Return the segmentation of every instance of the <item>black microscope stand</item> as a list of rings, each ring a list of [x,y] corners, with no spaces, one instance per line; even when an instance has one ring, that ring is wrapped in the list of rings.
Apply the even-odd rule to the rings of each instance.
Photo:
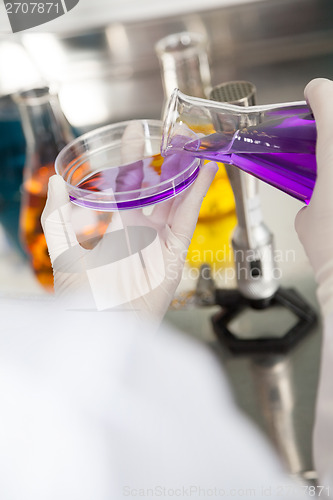
[[[272,297],[268,299],[258,300],[248,299],[241,294],[237,289],[215,289],[215,304],[221,306],[221,311],[214,315],[212,319],[213,327],[216,335],[220,342],[226,345],[231,352],[236,353],[265,352],[284,353],[288,351],[308,333],[317,320],[317,316],[315,312],[307,302],[299,295],[297,291],[291,288],[279,288]],[[253,339],[239,339],[228,327],[229,323],[239,314],[247,308],[260,310],[277,306],[281,306],[289,310],[295,315],[298,320],[296,324],[289,329],[284,335],[277,337],[265,337]]]

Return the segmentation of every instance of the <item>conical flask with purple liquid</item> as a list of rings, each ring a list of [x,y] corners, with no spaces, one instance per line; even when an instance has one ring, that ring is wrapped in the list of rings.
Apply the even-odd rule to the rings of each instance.
[[[161,152],[164,157],[184,150],[196,157],[231,164],[251,174],[286,193],[308,204],[312,194],[316,179],[316,124],[312,113],[305,101],[243,108],[233,105],[187,96],[176,89],[171,97],[165,114]]]

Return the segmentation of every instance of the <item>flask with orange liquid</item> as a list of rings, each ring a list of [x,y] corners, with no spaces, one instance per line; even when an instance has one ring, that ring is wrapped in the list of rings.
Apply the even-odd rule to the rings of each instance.
[[[49,177],[54,174],[54,161],[58,153],[68,142],[74,138],[70,126],[62,112],[57,94],[53,92],[48,86],[24,91],[16,94],[14,98],[19,108],[23,130],[27,146],[26,160],[24,168],[20,210],[19,233],[21,243],[28,256],[37,279],[47,291],[53,291],[53,273],[45,239],[42,228],[40,218],[46,202]]]

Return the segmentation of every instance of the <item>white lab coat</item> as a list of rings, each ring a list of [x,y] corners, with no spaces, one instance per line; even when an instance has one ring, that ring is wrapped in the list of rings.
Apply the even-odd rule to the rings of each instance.
[[[180,498],[307,498],[300,483],[291,482],[272,448],[259,431],[236,407],[224,373],[212,354],[200,344],[166,328],[155,334],[137,323],[128,315],[118,312],[63,311],[48,301],[15,301],[3,299],[1,303],[0,350],[0,500],[119,500],[123,498],[175,499]],[[331,460],[326,467],[325,481],[331,482]],[[325,453],[332,455],[332,439]]]

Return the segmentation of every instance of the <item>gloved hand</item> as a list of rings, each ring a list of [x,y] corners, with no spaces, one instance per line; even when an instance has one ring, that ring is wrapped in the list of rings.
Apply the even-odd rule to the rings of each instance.
[[[305,87],[305,97],[311,107],[316,121],[317,133],[317,148],[316,152],[317,162],[317,179],[312,197],[308,207],[302,208],[296,217],[295,224],[296,229],[314,271],[318,287],[318,298],[324,317],[333,311],[333,186],[333,142],[332,138],[333,122],[333,82],[325,79],[314,79]]]
[[[198,177],[192,186],[176,197],[156,205],[150,215],[144,215],[141,209],[136,209],[116,212],[112,214],[111,221],[103,237],[93,249],[87,250],[79,244],[73,225],[72,217],[74,206],[69,201],[65,183],[61,177],[56,175],[50,178],[47,202],[42,217],[42,224],[46,239],[53,268],[55,291],[57,295],[64,298],[67,308],[92,309],[105,310],[119,308],[135,312],[138,316],[159,321],[163,318],[181,278],[187,251],[197,220],[202,201],[218,169],[216,163],[209,163],[201,168]],[[123,152],[124,164],[134,161],[142,156],[142,142],[136,140],[134,150]],[[133,128],[126,131],[127,136],[138,137],[138,130]],[[80,217],[86,217],[92,212],[88,209],[81,208]],[[136,182],[136,176],[131,179]]]

